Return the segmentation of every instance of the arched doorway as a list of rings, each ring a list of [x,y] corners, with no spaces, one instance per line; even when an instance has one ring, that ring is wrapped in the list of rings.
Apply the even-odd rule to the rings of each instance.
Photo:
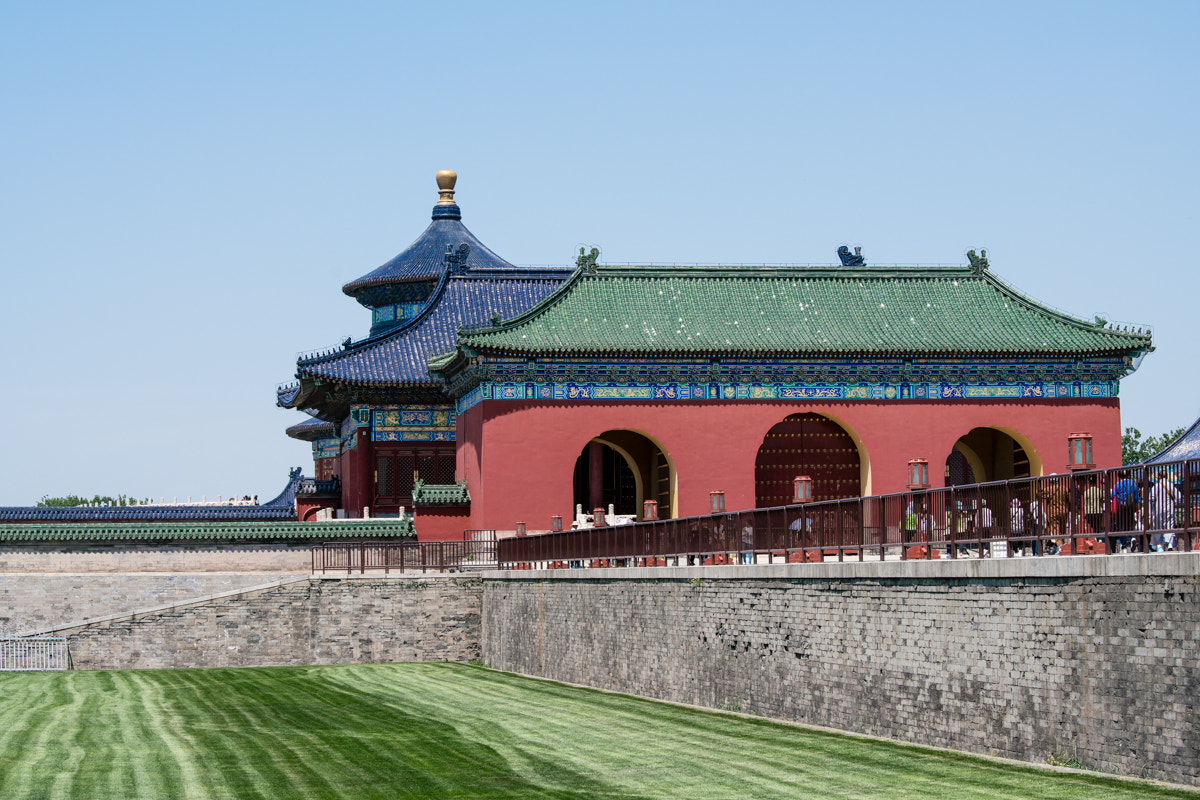
[[[755,486],[756,506],[762,508],[790,504],[793,498],[793,483],[796,476],[807,475],[813,479],[813,500],[824,500],[861,496],[861,470],[859,450],[851,435],[835,421],[815,413],[792,414],[770,429],[758,451],[755,464]]]
[[[675,516],[674,501],[675,473],[669,459],[656,442],[639,432],[627,430],[609,430],[592,439],[583,449],[576,461],[573,479],[573,502],[589,512],[596,507],[607,508],[610,504],[617,515],[635,515],[640,520],[643,516],[645,500],[655,500],[658,505],[658,516],[663,519]]]
[[[1024,478],[1041,473],[1036,467],[1037,456],[1009,433],[995,428],[978,427],[958,439],[945,462],[945,485],[950,486]]]

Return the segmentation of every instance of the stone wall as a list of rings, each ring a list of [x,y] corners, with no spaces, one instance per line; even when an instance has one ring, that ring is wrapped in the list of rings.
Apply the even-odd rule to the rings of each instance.
[[[740,567],[492,573],[484,589],[483,660],[496,668],[640,695],[1037,762],[1060,752],[1098,769],[1192,784],[1200,783],[1200,663],[1199,554],[1149,556],[795,565]]]
[[[310,542],[241,544],[198,542],[194,544],[120,542],[84,543],[72,541],[52,543],[6,544],[0,547],[0,573],[121,573],[144,572],[179,573],[206,572],[244,572],[306,574],[312,570],[312,546]]]
[[[0,636],[27,635],[102,617],[130,613],[142,609],[186,602],[216,594],[270,583],[294,575],[289,572],[188,572],[165,573],[145,572],[107,574],[50,572],[46,573],[0,573]]]
[[[57,632],[66,636],[73,669],[261,666],[412,661],[465,661],[479,658],[482,584],[479,578],[455,577],[380,579],[293,579],[282,585],[213,598],[179,607],[147,612]]]

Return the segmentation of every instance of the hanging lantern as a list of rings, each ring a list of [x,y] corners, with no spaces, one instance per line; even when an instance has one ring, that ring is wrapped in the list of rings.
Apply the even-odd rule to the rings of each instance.
[[[516,524],[516,536],[526,536],[526,523],[522,521],[518,521]]]
[[[596,507],[593,512],[593,523],[594,527],[604,527],[606,523],[605,515],[607,510],[601,507]]]
[[[658,503],[654,500],[644,500],[644,508],[643,521],[651,521],[658,520]]]
[[[552,526],[551,530],[554,532],[562,532],[562,515],[553,515],[551,519],[552,521]]]
[[[793,503],[804,503],[812,501],[812,478],[806,475],[804,476],[797,476],[794,480],[794,486]]]
[[[908,487],[910,490],[919,489],[928,489],[930,485],[928,473],[928,462],[926,459],[916,458],[908,461]]]
[[[724,512],[725,506],[724,491],[712,491],[710,494],[710,513],[717,513]]]
[[[1073,433],[1068,436],[1068,468],[1073,471],[1094,469],[1095,465],[1093,461],[1092,448],[1092,434],[1086,433]]]

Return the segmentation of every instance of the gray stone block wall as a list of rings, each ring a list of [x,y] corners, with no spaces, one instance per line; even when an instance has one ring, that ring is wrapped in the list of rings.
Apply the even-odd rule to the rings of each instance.
[[[1037,762],[1055,753],[1072,755],[1093,768],[1190,784],[1200,783],[1200,663],[1200,555],[909,564],[794,565],[789,567],[527,572],[497,573],[484,587],[483,660],[493,667],[661,699],[731,710]]]
[[[66,636],[73,669],[263,666],[416,661],[465,661],[479,658],[482,585],[478,578],[454,577],[382,579],[302,579],[279,586],[57,632]]]
[[[117,542],[73,542],[10,544],[0,547],[0,573],[117,573],[150,572],[178,573],[191,572],[266,572],[306,574],[312,570],[312,547],[310,543],[258,543],[248,544],[199,542],[192,544]]]
[[[43,631],[96,618],[132,612],[141,609],[183,602],[215,594],[269,583],[294,574],[282,572],[184,572],[170,574],[146,572],[104,574],[88,573],[0,573],[0,636],[11,636]]]

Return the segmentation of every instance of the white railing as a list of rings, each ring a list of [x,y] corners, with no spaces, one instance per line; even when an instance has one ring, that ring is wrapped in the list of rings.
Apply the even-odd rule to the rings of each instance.
[[[9,671],[33,671],[66,670],[70,667],[66,639],[62,637],[24,637],[20,638],[0,638],[0,672]]]
[[[150,498],[129,498],[123,506],[112,503],[102,503],[90,502],[75,507],[120,507],[149,506],[153,507],[162,506],[174,507],[179,506],[255,506],[259,505],[258,494],[252,495],[232,496],[228,498],[218,495],[216,501],[208,501],[205,494],[200,501],[194,501],[192,496],[187,496],[186,501],[180,501],[177,495],[169,502],[162,496],[157,502]]]

